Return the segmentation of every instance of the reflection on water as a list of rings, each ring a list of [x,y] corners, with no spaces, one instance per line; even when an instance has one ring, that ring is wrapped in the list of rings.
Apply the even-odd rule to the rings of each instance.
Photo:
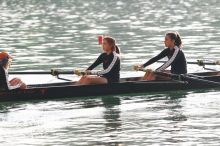
[[[109,145],[119,146],[124,142],[120,141],[120,137],[118,137],[118,134],[120,134],[122,130],[122,122],[120,118],[121,111],[120,110],[120,106],[121,102],[119,97],[103,97],[102,99],[103,105],[104,103],[105,111],[103,113],[103,119],[107,120],[104,122],[105,128],[104,127],[105,135],[110,139],[105,142],[101,142],[106,145]]]
[[[120,132],[121,128],[120,111],[119,107],[120,105],[120,99],[117,97],[110,98],[108,97],[104,97],[103,99],[102,97],[102,102],[103,102],[105,109],[103,118],[106,120],[105,126],[106,125],[105,131],[110,133],[112,131],[119,130]]]
[[[115,98],[102,98],[102,100],[105,106],[106,110],[105,110],[103,118],[106,120],[105,127],[106,134],[110,133],[109,134],[109,138],[110,137],[115,140],[112,142],[108,142],[115,145],[119,145],[120,143],[119,137],[117,137],[117,133],[120,133],[122,129],[121,127],[122,123],[121,119],[120,118],[120,108],[119,110],[120,103],[120,99],[117,97],[113,97]]]
[[[83,99],[74,99],[55,101],[47,101],[32,103],[15,103],[1,104],[0,123],[0,131],[5,131],[1,136],[0,140],[2,144],[21,145],[31,144],[34,145],[50,145],[57,144],[64,145],[68,144],[79,145],[147,145],[159,143],[168,145],[177,143],[185,145],[198,144],[215,144],[218,140],[218,131],[219,127],[217,123],[219,116],[218,112],[219,108],[218,92],[201,93],[185,92],[180,92],[175,94],[173,93],[149,95],[140,94],[135,96],[108,96],[99,98]],[[206,141],[210,138],[209,133],[213,137],[212,141]],[[13,136],[14,141],[10,141]]]
[[[164,47],[163,42],[165,32],[171,30],[178,30],[183,37],[184,47],[185,54],[189,60],[201,59],[205,58],[212,59],[219,59],[218,52],[220,36],[219,28],[220,2],[216,0],[177,1],[171,0],[165,2],[160,0],[152,1],[146,1],[142,0],[134,1],[121,0],[116,2],[115,0],[106,1],[72,0],[68,1],[32,0],[28,1],[18,0],[2,0],[0,3],[1,14],[0,39],[0,48],[7,48],[17,56],[13,63],[13,70],[28,70],[32,69],[39,70],[43,70],[53,68],[67,68],[80,67],[84,68],[88,66],[88,62],[91,63],[97,56],[101,52],[100,48],[97,44],[97,35],[102,34],[110,35],[116,38],[123,52],[123,57],[122,66],[123,70],[131,70],[131,65],[139,62],[143,62],[159,52]]]

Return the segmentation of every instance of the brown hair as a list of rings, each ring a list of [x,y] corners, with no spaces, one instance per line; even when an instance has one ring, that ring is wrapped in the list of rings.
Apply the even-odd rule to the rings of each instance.
[[[116,42],[114,38],[107,36],[102,39],[105,40],[106,40],[111,47],[112,45],[112,51],[114,51],[118,54],[120,54],[120,49],[116,44]]]
[[[8,58],[4,58],[0,61],[0,65],[4,67],[6,66],[9,61],[9,59]]]
[[[169,32],[165,34],[167,35],[165,36],[169,36],[172,40],[176,41],[173,43],[176,43],[174,44],[180,48],[182,47],[182,41],[180,36],[178,32]]]

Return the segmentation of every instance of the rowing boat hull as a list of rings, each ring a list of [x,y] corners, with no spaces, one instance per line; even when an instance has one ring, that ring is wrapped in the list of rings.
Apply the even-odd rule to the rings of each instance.
[[[1,92],[0,95],[0,102],[9,101],[31,100],[40,99],[52,99],[59,98],[78,97],[94,96],[107,95],[121,94],[128,93],[139,93],[144,92],[163,91],[167,91],[175,89],[181,89],[185,87],[182,83],[174,82],[147,82],[149,83],[143,82],[127,82],[125,83],[117,83],[102,85],[85,85],[79,86],[69,85],[61,86],[43,87],[21,90],[15,90],[8,92]],[[161,88],[161,84],[165,85],[163,86],[165,87]]]
[[[187,82],[177,81],[127,81],[135,78],[128,78],[126,79],[122,79],[122,82],[118,83],[107,84],[91,85],[85,85],[77,86],[70,83],[43,84],[41,85],[32,86],[32,87],[33,88],[21,90],[23,89],[14,90],[7,92],[0,92],[0,102],[11,101],[20,101],[45,99],[68,98],[93,96],[108,95],[122,94],[133,93],[147,93],[151,92],[172,91],[183,90],[202,89],[207,88],[211,88],[215,87],[209,84],[195,82],[185,81]],[[213,81],[220,82],[220,77],[218,76],[214,76],[210,77],[205,78]]]

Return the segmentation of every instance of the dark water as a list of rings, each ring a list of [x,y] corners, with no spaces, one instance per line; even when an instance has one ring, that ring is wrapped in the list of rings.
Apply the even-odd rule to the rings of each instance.
[[[122,51],[122,74],[136,75],[132,70],[132,65],[144,62],[161,51],[164,47],[163,43],[164,35],[167,31],[178,31],[182,36],[184,44],[184,52],[190,62],[198,59],[219,60],[220,38],[220,0],[178,0],[156,0],[152,1],[144,0],[123,0],[117,1],[109,0],[12,0],[0,0],[0,50],[7,50],[16,56],[10,70],[49,70],[53,68],[63,68],[67,69],[78,68],[85,68],[96,59],[101,50],[96,37],[101,34],[108,35],[115,37]],[[52,101],[25,102],[15,103],[1,103],[0,108],[0,145],[123,145],[218,145],[220,141],[219,118],[219,91],[201,91],[199,92],[175,92],[159,94],[141,94],[110,96],[103,97]],[[201,67],[190,65],[188,67],[190,72],[203,71]],[[156,68],[160,64],[153,64],[150,68]],[[39,77],[31,80],[35,81],[44,80]],[[218,65],[209,67],[219,69]],[[28,82],[31,78],[23,77]]]

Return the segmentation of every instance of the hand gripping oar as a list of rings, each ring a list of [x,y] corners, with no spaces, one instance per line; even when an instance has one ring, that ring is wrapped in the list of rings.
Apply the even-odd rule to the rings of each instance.
[[[220,65],[220,61],[209,62],[201,60],[197,60],[197,65],[204,67],[203,68],[203,69],[211,71],[217,71],[217,70],[205,67],[205,65]],[[188,64],[192,63],[191,64],[194,62],[188,62]]]
[[[74,70],[72,71],[65,71],[53,69],[51,69],[51,75],[55,76],[59,79],[67,81],[73,81],[68,79],[62,78],[58,75],[63,74],[75,74],[79,76],[84,75],[91,75],[95,74],[95,72],[87,71]]]
[[[196,76],[191,76],[186,74],[182,74],[178,75],[179,74],[174,74],[162,72],[153,72],[157,75],[168,77],[169,77],[175,80],[179,80],[186,81],[199,84],[209,84],[210,86],[219,87],[220,85],[220,83],[218,82],[208,80],[200,78]],[[148,68],[148,70],[141,68],[135,68],[136,70],[141,71],[148,72],[149,70]]]
[[[56,75],[65,74],[74,74],[79,76],[84,75],[97,75],[97,73],[95,70],[94,72],[90,71],[82,71],[75,69],[77,70],[67,71],[59,70],[55,69],[51,69],[51,75],[56,76]]]
[[[220,65],[220,61],[214,61],[210,62],[202,60],[197,60],[197,64],[200,66],[211,65]],[[193,62],[189,62],[189,64],[191,63]]]

